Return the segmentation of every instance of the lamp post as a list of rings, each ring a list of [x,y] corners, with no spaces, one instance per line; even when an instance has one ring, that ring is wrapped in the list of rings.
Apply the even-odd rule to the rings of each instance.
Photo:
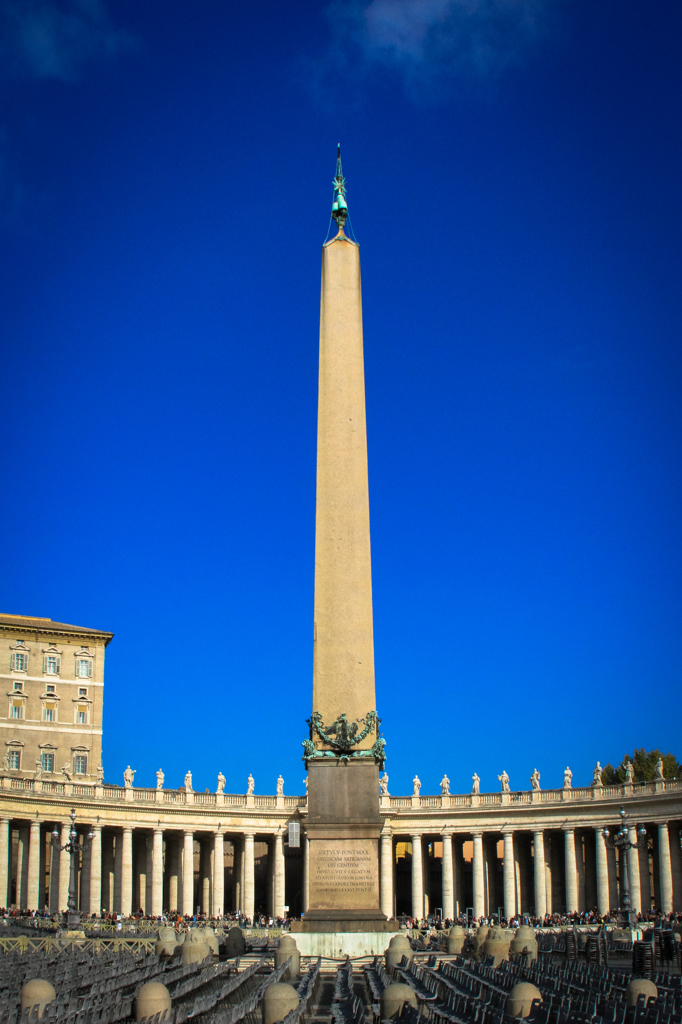
[[[77,908],[77,873],[78,857],[81,851],[81,847],[78,841],[78,834],[75,827],[76,815],[75,808],[70,811],[71,824],[66,845],[61,845],[59,828],[56,824],[51,835],[51,844],[54,849],[68,853],[70,858],[69,888],[68,890],[67,911],[65,915],[65,921],[66,929],[70,931],[79,928],[81,915]],[[84,839],[83,848],[85,850],[95,836],[92,828]]]
[[[646,836],[646,830],[642,824],[637,829],[638,839],[634,842],[629,839],[629,833],[627,822],[629,817],[622,806],[620,810],[621,824],[611,839],[608,828],[603,829],[603,839],[607,848],[620,850],[620,904],[618,918],[620,927],[635,927],[637,922],[633,920],[633,913],[631,906],[629,879],[628,853],[630,849],[638,849],[644,846],[643,840]]]

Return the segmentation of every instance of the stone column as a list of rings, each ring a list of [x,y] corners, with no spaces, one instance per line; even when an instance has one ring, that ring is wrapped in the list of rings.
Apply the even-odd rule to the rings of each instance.
[[[541,919],[546,915],[546,868],[544,842],[544,836],[543,831],[539,830],[533,832],[534,868],[534,896],[535,916]]]
[[[564,827],[565,877],[566,909],[568,913],[574,913],[578,908],[577,876],[576,865],[575,837],[573,827]]]
[[[281,831],[278,831],[274,838],[274,899],[275,917],[284,918],[284,907],[286,903],[285,892],[285,862],[283,846],[283,836]]]
[[[591,910],[598,907],[596,867],[596,841],[598,837],[593,828],[583,833],[584,855],[585,890],[585,899],[584,904],[586,910]]]
[[[660,897],[658,902],[663,913],[669,914],[673,909],[672,874],[668,823],[658,824],[658,844],[660,884]]]
[[[177,912],[180,908],[179,895],[180,857],[179,841],[176,835],[171,838],[166,840],[166,851],[169,865],[168,870],[168,910]]]
[[[412,835],[412,917],[416,919],[421,919],[424,914],[423,858],[422,857],[422,835]]]
[[[599,913],[603,916],[607,914],[610,909],[609,892],[609,878],[607,850],[601,827],[595,827],[596,866],[597,878],[597,901]]]
[[[114,837],[110,832],[104,834],[102,838],[102,881],[101,904],[109,913],[113,910],[114,900]]]
[[[152,889],[151,912],[154,917],[162,916],[163,910],[163,831],[160,827],[153,830],[152,863]]]
[[[636,912],[641,911],[642,907],[639,865],[639,851],[636,847],[630,849],[627,856],[628,864],[628,875],[630,887],[631,905],[632,909]],[[633,825],[628,827],[628,837],[631,844],[638,841],[636,826]]]
[[[223,915],[225,911],[224,900],[224,838],[222,832],[217,831],[214,836],[214,872],[213,895],[213,906],[212,911],[213,915],[218,917]]]
[[[607,857],[608,875],[609,909],[613,909],[617,908],[619,904],[618,893],[616,852],[615,849],[607,847],[606,853]]]
[[[452,833],[446,830],[442,835],[443,850],[442,865],[442,901],[443,915],[444,919],[454,919],[455,914],[454,893],[453,848]]]
[[[9,858],[10,842],[9,819],[3,817],[0,821],[0,905],[6,908],[10,906],[9,893]]]
[[[669,823],[669,833],[671,862],[672,884],[672,894],[673,908],[676,912],[682,909],[682,851],[680,847],[680,838],[679,821]]]
[[[59,855],[59,912],[65,912],[68,908],[68,901],[70,866],[70,854],[62,849]],[[70,821],[62,824],[61,828],[60,843],[63,848],[68,843],[70,830]]]
[[[309,840],[307,834],[302,835],[303,859],[303,891],[302,895],[303,911],[307,911],[309,903]]]
[[[38,909],[39,895],[39,872],[40,850],[40,822],[36,820],[32,820],[30,826],[29,848],[28,859],[28,878],[27,909]]]
[[[236,835],[233,841],[234,853],[235,902],[235,910],[239,911],[243,911],[243,875],[244,853],[244,839],[243,835]]]
[[[638,848],[641,901],[641,909],[643,913],[648,913],[651,908],[650,864],[649,859],[648,834],[639,841],[644,844]]]
[[[474,916],[477,919],[484,916],[485,912],[485,896],[484,875],[483,852],[483,843],[482,832],[478,831],[473,833],[473,894]]]
[[[503,867],[504,889],[504,907],[505,917],[509,923],[516,913],[515,886],[514,843],[513,831],[505,831],[503,834],[504,854]]]
[[[132,827],[124,827],[121,835],[117,835],[116,840],[117,853],[116,851],[115,874],[119,874],[120,898],[120,913],[125,917],[132,914],[133,864],[133,832]],[[120,858],[119,855],[119,841],[120,843]]]
[[[90,859],[90,881],[89,904],[89,913],[100,915],[101,909],[102,852],[102,844],[101,827],[98,825],[92,825],[93,839],[91,840]]]
[[[144,843],[145,886],[144,891],[145,902],[144,903],[145,913],[148,915],[153,913],[152,907],[153,887],[153,834],[145,836]]]
[[[192,916],[194,912],[194,838],[193,831],[185,829],[184,836],[183,859],[182,871],[183,885],[182,914]]]
[[[254,833],[245,833],[244,838],[244,895],[243,906],[245,916],[253,920],[255,905],[254,851]]]
[[[80,838],[81,851],[80,855],[81,859],[80,884],[80,899],[78,905],[80,911],[88,914],[90,903],[90,883],[91,861],[91,846],[85,833]]]
[[[381,833],[380,844],[380,903],[382,911],[390,920],[393,916],[393,841],[392,832],[389,826],[385,825]]]
[[[204,834],[200,839],[200,854],[199,858],[200,876],[200,887],[199,900],[202,912],[206,914],[210,914],[212,879],[213,872],[212,859],[212,845]]]
[[[575,838],[576,860],[577,886],[577,908],[580,913],[586,910],[585,895],[585,865],[582,833],[580,831]]]
[[[464,909],[463,874],[463,841],[462,837],[458,835],[454,835],[452,840],[453,852],[453,899],[454,913],[457,918]]]

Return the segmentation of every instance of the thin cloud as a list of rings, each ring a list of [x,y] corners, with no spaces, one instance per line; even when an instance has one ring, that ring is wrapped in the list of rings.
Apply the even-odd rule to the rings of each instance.
[[[318,65],[319,79],[341,78],[357,84],[379,69],[397,75],[413,98],[427,99],[439,93],[444,86],[455,81],[480,82],[497,78],[509,67],[523,63],[539,39],[545,37],[550,21],[563,0],[369,0],[335,0],[325,11],[332,30],[332,43],[323,61]]]
[[[0,0],[0,37],[2,41],[2,55],[5,68],[17,74],[31,77],[69,81],[77,79],[84,65],[94,61],[110,58],[134,45],[134,37],[112,25],[107,10],[100,0]]]

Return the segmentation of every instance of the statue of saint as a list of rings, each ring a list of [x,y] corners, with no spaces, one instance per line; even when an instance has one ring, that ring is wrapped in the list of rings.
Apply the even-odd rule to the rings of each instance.
[[[42,761],[41,757],[37,757],[35,764],[35,768],[34,779],[37,781],[41,779],[43,774]]]
[[[655,780],[664,780],[664,768],[663,761],[660,756],[655,766]]]
[[[220,770],[217,777],[217,788],[216,792],[221,794],[224,792],[224,788],[226,783],[226,778]]]
[[[573,774],[568,765],[564,771],[563,788],[568,789],[572,788],[572,780]]]
[[[450,780],[445,773],[440,783],[441,787],[441,794],[445,796],[450,794]]]
[[[535,768],[530,778],[532,790],[536,791],[540,791],[540,774],[536,768]]]
[[[602,786],[602,768],[598,760],[593,772],[593,780],[591,784],[593,788],[598,788]]]
[[[283,795],[284,780],[280,773],[277,780],[276,787],[276,794],[279,796]]]
[[[254,792],[255,782],[253,776],[249,774],[247,782],[247,795],[252,795]]]
[[[480,794],[480,777],[475,772],[472,777],[472,794]]]
[[[383,796],[389,796],[388,788],[388,784],[389,778],[388,773],[384,772],[379,781],[380,783],[380,794]]]
[[[309,781],[308,776],[306,776],[303,781],[305,786],[306,794],[308,793],[308,789]]]
[[[163,787],[165,776],[163,770],[159,769],[156,773],[156,789],[160,791]]]
[[[634,784],[635,778],[635,774],[634,763],[629,759],[625,764],[625,782],[630,785]]]
[[[192,783],[192,775],[190,770],[188,770],[184,778],[184,787],[186,792],[193,792]]]
[[[104,771],[103,766],[101,763],[97,768],[97,784],[100,785],[104,782]]]
[[[6,771],[10,770],[10,762],[9,753],[10,752],[6,751],[3,760],[2,765],[3,763],[3,769]]]
[[[417,775],[414,776],[413,783],[413,796],[419,796],[420,793],[421,783]]]
[[[509,777],[506,771],[503,770],[502,774],[497,776],[501,784],[501,791],[506,793],[510,792],[509,781]]]
[[[67,780],[70,782],[72,778],[71,773],[70,762],[68,761],[62,766],[61,770]]]
[[[133,785],[134,777],[136,770],[132,770],[130,766],[128,765],[123,774],[124,780],[124,789],[132,789]]]

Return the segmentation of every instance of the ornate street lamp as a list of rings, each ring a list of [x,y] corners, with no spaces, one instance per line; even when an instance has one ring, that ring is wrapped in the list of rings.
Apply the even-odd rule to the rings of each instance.
[[[620,827],[611,839],[609,830],[604,827],[603,832],[604,843],[608,848],[620,850],[620,905],[618,915],[618,920],[621,927],[636,927],[636,919],[631,907],[629,876],[628,853],[630,849],[638,849],[644,846],[644,840],[647,834],[646,830],[642,824],[636,829],[639,839],[634,842],[629,839],[629,832],[627,821],[629,817],[621,806],[620,812],[621,822]]]
[[[62,846],[60,840],[60,832],[57,824],[51,834],[51,844],[54,849],[67,852],[70,857],[69,887],[67,905],[68,909],[65,915],[65,926],[68,931],[79,929],[82,914],[77,909],[77,879],[78,857],[82,849],[87,849],[94,837],[92,828],[84,839],[82,848],[78,840],[78,834],[75,827],[76,815],[75,808],[70,811],[71,824],[68,839],[66,844]]]

